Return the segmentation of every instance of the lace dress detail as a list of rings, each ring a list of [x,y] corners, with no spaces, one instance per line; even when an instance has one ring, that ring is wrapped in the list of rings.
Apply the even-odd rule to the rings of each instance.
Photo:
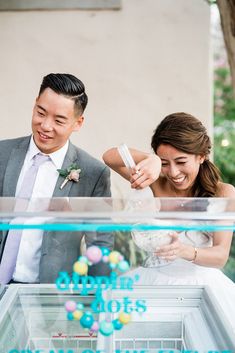
[[[231,322],[235,333],[235,283],[233,282],[219,269],[202,266],[197,265],[183,259],[178,259],[171,262],[166,266],[146,268],[142,267],[139,267],[129,272],[127,276],[131,276],[139,275],[139,280],[137,285],[205,285],[210,287],[214,295],[218,300],[225,314]],[[180,240],[186,244],[196,246],[194,247],[203,248],[212,246],[213,234],[207,232],[187,231],[179,233]]]

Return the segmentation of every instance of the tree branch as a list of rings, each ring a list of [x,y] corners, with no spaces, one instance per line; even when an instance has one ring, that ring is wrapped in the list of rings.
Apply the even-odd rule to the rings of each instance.
[[[222,29],[226,48],[231,74],[232,82],[233,89],[235,94],[235,0],[217,0],[217,4],[219,9]]]

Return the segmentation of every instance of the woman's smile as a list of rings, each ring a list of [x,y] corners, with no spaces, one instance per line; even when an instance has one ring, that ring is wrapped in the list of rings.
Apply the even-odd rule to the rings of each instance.
[[[179,185],[183,184],[184,180],[185,182],[186,176],[181,176],[183,177],[174,178],[170,178],[171,182],[172,182],[177,185]]]

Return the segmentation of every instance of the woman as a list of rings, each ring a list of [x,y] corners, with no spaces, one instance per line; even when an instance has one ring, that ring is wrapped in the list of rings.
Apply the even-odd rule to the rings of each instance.
[[[135,150],[130,150],[136,165],[132,170],[128,170],[124,165],[117,149],[113,148],[104,153],[103,158],[106,164],[131,182],[131,188],[140,189],[150,186],[154,197],[178,197],[182,198],[191,197],[210,198],[214,197],[235,198],[235,188],[231,185],[222,182],[217,168],[209,159],[211,147],[211,142],[202,123],[190,114],[182,113],[174,113],[166,117],[157,127],[152,138],[151,145],[156,155],[148,154]],[[209,285],[222,306],[235,330],[235,284],[218,269],[225,265],[228,259],[232,238],[232,231],[218,231],[211,233],[204,231],[188,231],[171,234],[172,240],[170,244],[162,246],[156,250],[156,255],[166,260],[169,265],[149,268],[141,267],[131,271],[130,275],[140,274],[139,284],[178,285]]]
[[[143,188],[149,185],[153,193],[154,197],[224,197],[235,198],[235,189],[232,185],[221,182],[219,171],[215,165],[209,160],[209,156],[211,148],[211,143],[205,128],[201,122],[190,114],[182,113],[174,113],[166,117],[158,126],[153,135],[151,145],[156,155],[151,155],[135,150],[130,151],[136,163],[136,167],[131,172],[125,167],[119,154],[116,148],[113,148],[104,153],[103,158],[106,164],[130,181],[132,188]],[[180,258],[185,260],[192,261],[198,265],[221,268],[226,264],[229,254],[232,237],[232,232],[217,232],[210,236],[209,243],[213,242],[212,246],[200,249],[196,248],[194,243],[183,242],[177,234],[173,234],[171,244],[160,248],[156,254],[170,261]]]
[[[166,117],[157,127],[152,138],[151,145],[156,155],[148,154],[131,149],[131,153],[137,166],[130,171],[125,167],[119,154],[117,148],[113,148],[104,153],[103,158],[106,164],[125,178],[130,181],[132,188],[140,189],[150,186],[154,197],[203,197],[207,198],[216,197],[235,198],[235,188],[231,185],[222,182],[217,168],[209,159],[211,147],[211,142],[202,123],[190,114],[182,113],[174,113]],[[181,285],[189,284],[210,285],[220,302],[222,295],[224,300],[223,304],[225,312],[230,316],[235,317],[235,284],[224,275],[219,269],[226,264],[229,254],[232,238],[232,231],[217,231],[213,233],[192,231],[171,234],[172,240],[170,244],[156,249],[156,255],[167,260],[168,266],[145,268],[137,268],[129,273],[134,276],[137,272],[140,276],[139,284]],[[233,323],[235,331],[235,319]]]

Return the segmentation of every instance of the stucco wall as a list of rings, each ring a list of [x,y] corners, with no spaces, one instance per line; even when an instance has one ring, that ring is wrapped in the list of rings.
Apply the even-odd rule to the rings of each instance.
[[[67,72],[75,74],[84,81],[89,98],[89,103],[85,115],[85,122],[81,131],[72,137],[72,141],[100,159],[102,152],[111,146],[119,144],[124,141],[132,146],[149,151],[150,137],[157,124],[166,114],[176,111],[187,111],[199,117],[210,130],[211,118],[211,76],[210,53],[210,20],[209,5],[203,0],[123,0],[121,11],[40,11],[18,12],[0,12],[0,43],[1,47],[0,68],[1,139],[24,135],[30,132],[31,111],[42,77],[50,72]],[[120,179],[114,179],[115,189]]]

